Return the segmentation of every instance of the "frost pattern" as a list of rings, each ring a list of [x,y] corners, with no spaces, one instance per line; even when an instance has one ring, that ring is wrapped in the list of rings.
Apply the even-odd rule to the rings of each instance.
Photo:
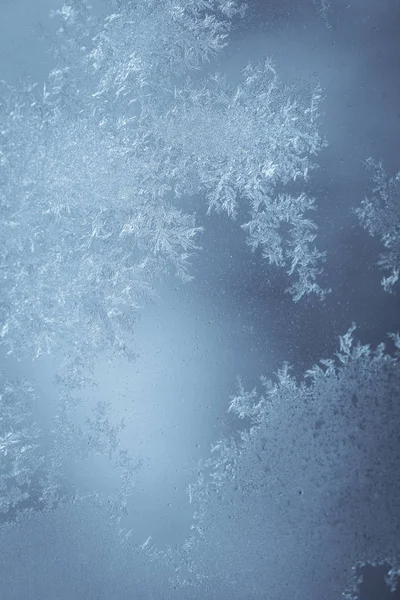
[[[196,513],[193,528],[194,561],[199,571],[220,594],[228,588],[232,597],[263,598],[267,588],[270,598],[307,597],[339,598],[352,580],[352,566],[362,563],[386,562],[398,568],[400,532],[398,522],[400,490],[399,404],[397,400],[400,381],[400,336],[392,336],[396,350],[390,355],[382,344],[375,350],[354,341],[352,327],[340,340],[340,349],[335,359],[323,360],[306,373],[305,381],[299,382],[291,375],[289,366],[285,364],[273,380],[262,377],[263,393],[246,392],[241,385],[238,393],[231,401],[229,410],[248,423],[237,439],[223,439],[213,447],[213,456],[201,470],[196,485],[191,485],[190,494]]]
[[[123,425],[112,421],[110,405],[97,404],[83,424],[78,419],[79,394],[90,384],[94,359],[117,352],[135,358],[128,342],[141,306],[155,295],[156,282],[165,274],[174,274],[184,280],[190,279],[189,262],[201,230],[194,215],[185,212],[188,196],[202,197],[209,212],[225,212],[230,218],[250,213],[250,221],[244,224],[251,247],[261,246],[267,260],[299,278],[289,290],[296,300],[311,292],[324,295],[316,281],[323,255],[313,245],[316,227],[305,215],[314,205],[305,195],[292,196],[279,192],[285,185],[305,181],[314,165],[310,159],[324,145],[317,128],[320,91],[316,90],[303,102],[281,84],[271,61],[245,67],[241,84],[233,88],[221,74],[202,75],[201,68],[225,47],[234,20],[244,15],[244,6],[232,0],[109,1],[113,13],[103,20],[94,16],[86,0],[73,0],[52,15],[60,23],[53,49],[58,63],[42,87],[27,81],[16,90],[1,81],[0,108],[0,341],[7,353],[19,358],[52,355],[58,367],[58,405],[47,456],[37,445],[39,432],[19,403],[20,393],[15,395],[14,413],[3,424],[1,447],[7,468],[1,483],[4,494],[3,514],[23,512],[25,502],[31,502],[31,488],[45,507],[59,506],[65,461],[82,461],[92,454],[108,455],[121,474],[121,486],[114,501],[118,521],[131,490],[137,465],[119,444],[119,433]],[[194,573],[191,555],[197,547],[193,539],[181,550],[186,573]],[[75,490],[75,499],[83,500],[79,490]],[[12,388],[6,383],[4,399]],[[42,488],[36,494],[36,479]]]
[[[42,509],[52,507],[47,492],[52,485],[46,467],[40,429],[34,421],[32,413],[32,405],[35,399],[35,393],[33,387],[25,380],[12,381],[1,376],[0,384],[0,528],[3,523],[16,520],[21,513],[29,513],[35,509]]]
[[[114,515],[120,519],[125,512],[128,499],[131,495],[136,482],[136,474],[141,465],[140,461],[134,459],[121,442],[121,431],[126,427],[123,419],[116,423],[112,410],[112,405],[103,401],[98,401],[91,407],[86,407],[86,416],[78,415],[71,406],[65,403],[61,405],[61,409],[56,417],[53,432],[53,446],[50,454],[58,465],[59,471],[64,473],[66,461],[74,463],[74,472],[79,472],[80,467],[91,457],[102,456],[108,459],[112,467],[119,474],[119,483],[109,500],[114,506]],[[70,485],[69,496],[85,498],[85,494],[78,488]]]
[[[136,190],[127,185],[127,165],[111,137],[98,131],[84,117],[77,123],[65,118],[48,100],[47,92],[41,97],[36,97],[31,86],[23,94],[10,92],[6,102],[14,108],[9,111],[3,98],[1,142],[2,200],[1,236],[4,242],[0,254],[2,285],[2,328],[0,334],[9,351],[19,357],[25,352],[36,358],[42,354],[79,347],[83,355],[93,355],[97,349],[122,346],[126,330],[134,320],[141,303],[153,295],[153,278],[172,267],[182,278],[186,276],[188,254],[195,247],[194,239],[199,230],[194,224],[194,218],[160,200],[133,196]],[[132,222],[140,232],[135,237]]]
[[[2,295],[0,337],[10,353],[35,357],[79,347],[83,356],[92,356],[102,348],[125,349],[125,331],[133,326],[139,306],[153,294],[154,284],[162,273],[173,272],[188,280],[188,261],[200,232],[193,215],[184,213],[186,197],[199,194],[207,199],[209,210],[223,211],[232,217],[251,208],[250,245],[259,244],[270,262],[284,267],[299,279],[288,289],[296,300],[310,292],[324,295],[315,280],[324,255],[313,248],[315,226],[303,216],[313,201],[277,194],[276,186],[307,178],[312,165],[309,158],[324,145],[317,131],[319,91],[312,92],[308,108],[295,99],[280,84],[271,61],[245,68],[243,82],[233,89],[222,75],[190,76],[224,47],[233,19],[244,14],[242,5],[226,0],[192,0],[188,2],[110,2],[115,12],[103,20],[94,16],[85,0],[75,0],[52,14],[61,23],[53,49],[60,67],[52,71],[42,91],[31,82],[18,91],[1,83],[0,118],[1,251],[0,271]],[[291,223],[289,246],[279,232],[281,222]]]
[[[1,376],[0,385],[0,530],[6,523],[21,522],[32,517],[33,513],[53,510],[58,506],[79,498],[83,500],[89,495],[70,482],[66,475],[67,463],[77,473],[87,460],[95,456],[107,457],[119,475],[119,483],[112,498],[107,499],[114,505],[113,512],[116,519],[121,518],[125,510],[127,499],[132,492],[140,462],[134,460],[121,443],[120,433],[125,425],[123,420],[117,424],[112,416],[110,403],[98,402],[91,408],[86,408],[86,417],[82,419],[67,402],[60,402],[58,411],[49,430],[45,432],[38,427],[33,415],[41,400],[32,384],[23,379],[11,380]]]
[[[304,216],[305,211],[314,209],[314,202],[303,193],[297,198],[287,195],[280,195],[276,198],[269,198],[260,194],[254,194],[252,205],[252,220],[242,226],[248,233],[248,242],[253,252],[261,246],[263,256],[272,264],[286,268],[289,275],[297,272],[298,280],[287,291],[291,293],[295,302],[299,301],[304,295],[314,293],[323,298],[329,290],[322,289],[316,282],[317,276],[321,274],[322,270],[320,266],[325,259],[325,254],[312,245],[316,237],[315,231],[317,227],[314,222]],[[289,228],[287,240],[281,232],[280,228],[285,225]]]
[[[59,54],[69,66],[57,74],[58,88],[72,105],[72,96],[77,103],[76,114],[91,113],[98,126],[106,130],[117,131],[127,157],[132,155],[138,176],[131,181],[137,193],[167,194],[182,201],[189,195],[198,194],[207,197],[209,210],[225,211],[231,217],[236,216],[240,202],[245,210],[255,194],[272,194],[275,186],[306,178],[312,166],[309,156],[317,153],[323,144],[317,130],[318,110],[321,95],[318,89],[310,95],[308,106],[291,97],[279,81],[271,61],[248,66],[243,73],[244,81],[235,88],[229,85],[223,75],[217,73],[208,77],[190,74],[223,48],[231,25],[227,17],[231,18],[242,9],[234,3],[208,2],[171,3],[165,0],[155,6],[152,2],[124,5],[117,3],[118,11],[99,24],[83,10],[84,3],[76,2],[73,9],[74,18],[64,17],[59,34]]]
[[[319,14],[320,14],[325,24],[328,28],[331,27],[329,20],[329,16],[332,9],[329,0],[311,0]]]
[[[379,237],[385,249],[381,256],[378,264],[383,269],[391,273],[382,279],[382,285],[385,291],[392,292],[394,286],[399,279],[400,267],[400,172],[389,178],[381,162],[376,162],[371,158],[366,161],[366,167],[371,174],[373,186],[373,196],[364,200],[360,208],[356,211],[364,228],[373,236]]]

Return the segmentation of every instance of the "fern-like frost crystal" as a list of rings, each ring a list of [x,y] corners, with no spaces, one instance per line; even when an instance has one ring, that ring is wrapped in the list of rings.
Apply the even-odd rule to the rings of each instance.
[[[371,198],[366,198],[357,212],[362,225],[373,236],[379,237],[385,249],[380,256],[379,265],[382,269],[390,273],[382,279],[382,285],[385,291],[392,292],[395,285],[399,281],[400,265],[400,172],[389,178],[381,162],[377,162],[370,158],[365,164],[371,175],[373,186],[373,194]]]

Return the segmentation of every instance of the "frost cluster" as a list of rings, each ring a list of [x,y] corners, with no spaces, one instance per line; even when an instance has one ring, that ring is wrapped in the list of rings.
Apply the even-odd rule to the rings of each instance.
[[[138,308],[152,293],[156,279],[166,271],[188,279],[188,260],[201,229],[195,222],[195,216],[184,212],[188,196],[203,195],[210,210],[224,211],[231,217],[250,208],[249,242],[253,248],[259,244],[270,263],[284,267],[299,280],[289,289],[296,299],[310,292],[323,293],[315,281],[323,255],[313,246],[315,225],[303,215],[314,206],[310,199],[277,194],[274,187],[308,177],[310,158],[323,144],[317,130],[318,92],[311,94],[309,106],[300,104],[279,82],[271,62],[245,68],[243,83],[233,89],[222,75],[201,76],[196,72],[225,46],[232,19],[241,15],[244,8],[229,0],[112,2],[115,12],[104,20],[94,16],[85,0],[75,0],[53,14],[61,22],[53,48],[59,67],[51,72],[43,89],[30,83],[17,90],[1,84],[0,121],[1,250],[0,255],[1,309],[0,337],[10,353],[35,357],[57,351],[89,357],[104,348],[124,349],[126,333],[133,326]],[[281,230],[282,223],[287,223],[289,242]]]
[[[286,363],[273,381],[262,377],[262,393],[245,391],[242,386],[230,405],[230,411],[248,423],[237,438],[223,439],[214,447],[212,457],[200,472],[197,484],[190,487],[191,498],[196,510],[192,543],[199,576],[204,576],[220,591],[230,589],[230,598],[264,598],[266,589],[270,598],[339,598],[351,583],[353,566],[359,563],[386,562],[393,565],[391,581],[395,582],[400,552],[400,453],[398,392],[400,384],[400,339],[393,335],[395,350],[390,354],[382,344],[375,350],[353,341],[354,326],[340,340],[340,349],[335,359],[323,360],[309,371],[302,382],[295,381]]]
[[[399,279],[400,267],[400,172],[392,177],[388,177],[381,162],[376,162],[371,158],[366,161],[366,168],[371,172],[373,187],[373,194],[371,198],[366,198],[357,212],[363,226],[373,236],[379,237],[385,249],[380,258],[378,266],[391,273],[382,279],[382,285],[385,291],[392,292],[394,286]]]

